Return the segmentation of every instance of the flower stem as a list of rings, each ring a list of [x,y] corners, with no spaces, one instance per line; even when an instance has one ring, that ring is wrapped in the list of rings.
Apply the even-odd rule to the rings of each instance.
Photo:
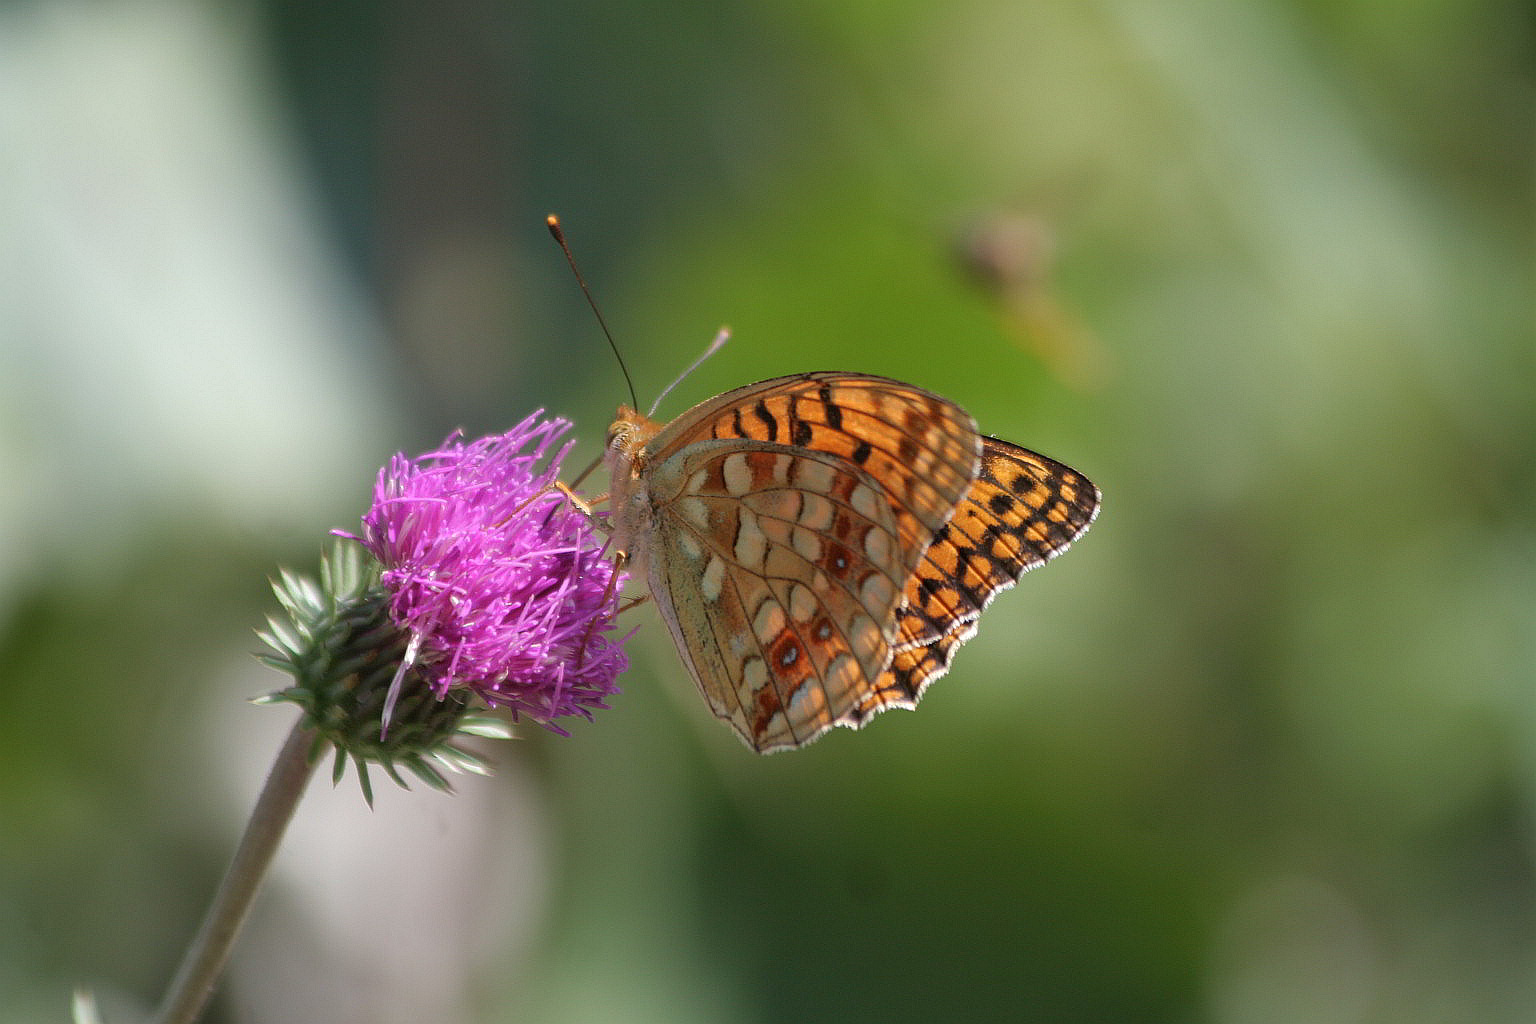
[[[197,1019],[214,987],[314,768],[309,756],[315,737],[301,717],[290,733],[272,767],[240,843],[210,907],[169,988],[154,1019],[157,1024],[190,1024]]]

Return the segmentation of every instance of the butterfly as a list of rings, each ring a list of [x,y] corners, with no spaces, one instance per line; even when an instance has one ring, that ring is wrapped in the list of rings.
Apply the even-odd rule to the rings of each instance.
[[[1099,510],[1100,492],[1085,476],[1045,456],[979,433],[973,418],[956,404],[914,385],[865,374],[817,371],[761,381],[706,400],[665,425],[622,405],[608,432],[612,545],[646,581],[682,659],[711,709],[753,749],[764,753],[805,746],[836,726],[858,728],[887,708],[914,708],[928,685],[947,671],[956,649],[976,633],[978,616],[996,594],[1065,549],[1088,528]]]

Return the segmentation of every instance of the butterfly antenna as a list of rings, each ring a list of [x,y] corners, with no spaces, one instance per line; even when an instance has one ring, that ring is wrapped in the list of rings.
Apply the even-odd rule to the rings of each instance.
[[[638,407],[638,400],[633,382],[621,353],[591,292],[577,265],[566,239],[557,216],[551,213],[546,219],[548,230],[561,249],[580,288],[595,316],[618,362],[631,395],[632,407]]]
[[[722,326],[706,350],[676,379],[664,389],[654,402],[647,415],[653,417],[662,402],[668,394],[710,357],[718,351],[732,337],[729,327]]]

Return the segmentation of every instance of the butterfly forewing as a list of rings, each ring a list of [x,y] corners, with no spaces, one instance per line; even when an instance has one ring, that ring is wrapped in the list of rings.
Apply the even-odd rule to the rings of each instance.
[[[886,707],[914,707],[927,684],[946,673],[956,648],[974,635],[979,614],[998,593],[1014,585],[1023,574],[1061,553],[1085,531],[1099,512],[1099,490],[1085,477],[1061,463],[1005,441],[987,437],[979,471],[967,496],[930,546],[904,588],[895,653],[888,668],[852,713],[855,723]]]
[[[824,371],[774,379],[730,391],[693,408],[673,421],[645,446],[645,460],[657,466],[690,444],[716,439],[753,441],[821,452],[844,460],[876,480],[898,519],[898,537],[914,561],[928,541],[947,520],[975,477],[982,443],[971,416],[952,402],[910,385],[880,377]]]

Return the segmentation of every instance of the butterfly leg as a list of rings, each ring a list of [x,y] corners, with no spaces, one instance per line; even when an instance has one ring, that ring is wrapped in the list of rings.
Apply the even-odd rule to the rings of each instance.
[[[608,494],[602,494],[590,499],[586,499],[577,494],[571,487],[562,481],[556,480],[550,487],[560,493],[597,528],[606,532],[610,530],[608,523],[597,515],[593,507],[608,502]]]
[[[556,480],[551,484],[544,486],[528,497],[495,525],[502,526],[518,516],[534,502],[554,492],[560,493],[597,528],[606,532],[609,528],[604,520],[597,516],[591,506],[608,501],[608,495],[601,495],[589,500],[582,498],[563,482]],[[545,520],[547,526],[559,504],[552,507]]]
[[[600,606],[605,607],[617,588],[619,577],[629,557],[623,552],[615,552],[614,557],[614,569],[608,580]],[[589,623],[579,648],[575,664],[576,669],[581,668],[586,650],[599,620],[595,616]],[[645,598],[640,598],[632,602],[628,607],[633,607]],[[568,496],[574,501],[581,500],[567,491]],[[562,490],[566,489],[557,482]],[[590,510],[587,510],[590,517]]]

